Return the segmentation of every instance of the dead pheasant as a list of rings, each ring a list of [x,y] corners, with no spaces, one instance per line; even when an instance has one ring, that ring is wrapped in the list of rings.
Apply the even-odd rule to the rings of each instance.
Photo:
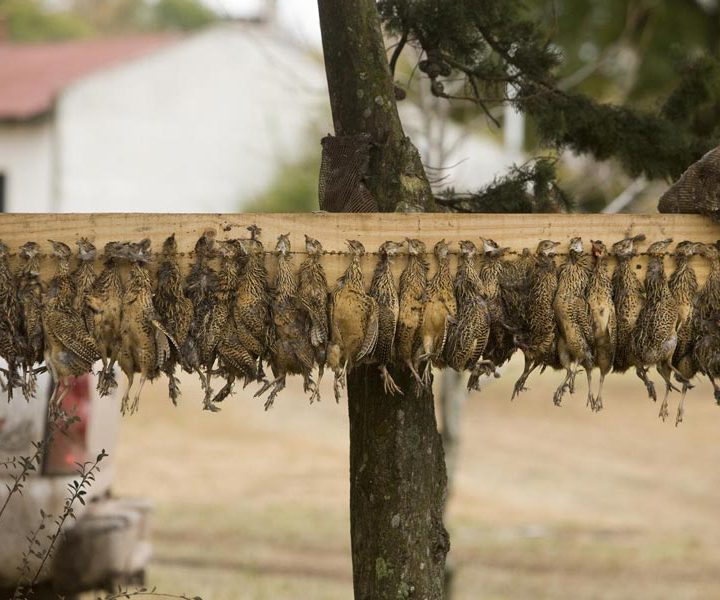
[[[70,271],[71,249],[64,243],[51,241],[54,256],[59,260],[56,273],[49,285],[46,299],[42,308],[42,321],[44,333],[44,360],[53,378],[54,388],[50,401],[53,406],[59,406],[70,387],[71,379],[91,372],[92,366],[100,357],[94,338],[86,329],[86,325],[81,313],[75,309],[75,287]]]
[[[645,372],[651,366],[655,366],[665,381],[666,391],[660,410],[660,417],[666,419],[668,412],[668,397],[671,390],[680,391],[672,384],[671,377],[673,371],[681,382],[687,381],[671,363],[677,344],[677,329],[679,317],[678,302],[670,291],[664,269],[664,254],[672,239],[652,243],[648,249],[649,260],[645,282],[645,291],[646,301],[639,315],[633,335],[632,350],[638,370]]]
[[[369,294],[376,302],[378,309],[378,334],[373,357],[378,364],[382,376],[385,393],[391,395],[398,393],[402,394],[402,390],[397,386],[387,368],[394,356],[394,342],[396,334],[399,311],[399,298],[391,267],[394,257],[403,244],[390,241],[386,241],[379,247],[379,259],[371,282]]]
[[[538,245],[535,255],[535,263],[530,274],[530,286],[527,307],[527,330],[517,333],[514,339],[524,354],[524,370],[514,386],[513,399],[523,390],[530,374],[538,367],[559,366],[557,355],[557,328],[553,304],[558,285],[558,274],[555,259],[557,248],[561,243],[543,239]]]
[[[590,277],[587,298],[590,311],[594,354],[593,361],[600,371],[600,378],[598,392],[591,407],[595,411],[602,410],[602,390],[605,377],[613,367],[617,338],[617,325],[613,294],[612,282],[608,270],[608,257],[606,247],[602,241],[591,241],[594,264]]]
[[[8,369],[1,369],[6,376],[6,383],[1,384],[8,390],[8,399],[12,398],[13,388],[22,386],[22,381],[19,376],[18,369],[22,361],[23,352],[20,327],[21,321],[21,309],[18,298],[17,281],[10,268],[8,260],[9,249],[4,243],[0,242],[0,357],[6,361]]]
[[[106,395],[117,386],[114,370],[121,344],[122,301],[124,289],[120,271],[121,262],[127,257],[127,246],[118,242],[110,242],[104,246],[104,267],[94,284],[87,301],[93,316],[92,330],[103,366],[99,374],[97,389],[102,396]]]
[[[709,378],[713,386],[716,403],[720,405],[720,385],[718,381],[720,377],[720,313],[715,312],[710,318],[705,318],[699,323],[700,329],[699,337],[694,350],[695,359],[698,365],[699,371]]]
[[[378,308],[376,300],[366,293],[360,261],[365,252],[364,246],[357,240],[348,240],[348,246],[352,255],[350,264],[343,275],[339,279],[332,295],[330,310],[331,339],[328,351],[327,365],[335,372],[334,388],[336,400],[339,401],[341,387],[345,386],[348,372],[374,351],[378,336]]]
[[[434,251],[436,262],[436,271],[429,283],[426,290],[426,299],[420,331],[421,346],[422,354],[418,359],[426,361],[423,377],[424,384],[430,387],[432,366],[442,366],[442,360],[450,323],[455,320],[457,308],[449,262],[449,248],[446,242],[443,240],[435,244]]]
[[[169,333],[160,322],[153,303],[153,293],[150,275],[147,265],[151,258],[150,241],[146,239],[136,244],[129,244],[126,248],[127,256],[131,263],[131,268],[127,286],[122,298],[121,347],[118,358],[118,363],[128,379],[127,389],[122,399],[122,413],[136,412],[139,406],[139,399],[145,382],[158,377],[170,355],[170,343],[177,345]],[[140,374],[140,382],[131,406],[129,400],[130,393],[136,372]]]
[[[575,237],[570,240],[568,260],[561,268],[558,277],[558,285],[553,307],[558,328],[557,349],[560,362],[566,372],[565,380],[557,389],[553,398],[555,405],[559,406],[565,391],[573,392],[574,380],[578,369],[581,365],[586,373],[588,384],[587,405],[593,407],[595,403],[591,386],[594,361],[592,346],[592,328],[590,310],[587,301],[587,291],[590,275],[589,256],[583,252],[583,245],[580,238]]]
[[[720,250],[716,244],[704,244],[699,247],[699,252],[710,262],[710,269],[707,279],[698,293],[695,304],[693,318],[695,325],[694,329],[697,340],[693,353],[699,371],[709,377],[715,390],[715,399],[720,405],[720,390],[714,381],[718,378],[717,359],[718,340],[717,335],[717,321],[720,316],[718,309],[720,305]]]
[[[426,246],[421,240],[406,238],[408,249],[408,262],[400,277],[399,294],[399,306],[397,330],[395,344],[395,354],[397,363],[404,365],[410,370],[418,384],[423,386],[423,382],[418,372],[418,348],[420,348],[420,329],[423,321],[424,301],[426,296],[428,264],[426,257]]]
[[[39,254],[40,248],[36,242],[28,242],[20,248],[19,254],[22,262],[16,277],[18,289],[18,299],[21,310],[22,322],[20,333],[20,347],[22,351],[23,393],[26,398],[34,397],[36,390],[36,376],[43,368],[34,369],[35,364],[42,362],[44,349],[44,335],[42,325],[42,302],[43,288],[40,278]]]
[[[480,282],[475,262],[478,248],[470,241],[460,241],[459,265],[454,284],[457,306],[457,321],[450,326],[445,352],[445,356],[448,366],[458,371],[470,370],[471,374],[467,386],[469,390],[479,389],[479,379],[482,374],[495,373],[495,366],[491,361],[482,359],[490,333],[490,314],[486,303],[479,291]]]
[[[270,359],[271,366],[275,380],[267,383],[254,395],[258,397],[270,389],[270,393],[265,404],[266,409],[270,407],[279,392],[285,388],[287,374],[300,374],[303,378],[304,391],[311,393],[310,403],[319,399],[319,390],[311,375],[314,365],[315,357],[311,341],[306,335],[306,324],[305,317],[298,294],[298,283],[293,269],[292,258],[290,254],[291,247],[288,234],[279,236],[276,248],[278,259],[278,267],[276,287],[271,309],[275,333],[275,341]]]
[[[677,244],[674,254],[676,265],[675,270],[668,281],[669,288],[677,303],[679,317],[677,327],[678,340],[672,363],[685,378],[676,416],[676,426],[682,421],[684,413],[684,403],[687,391],[691,386],[688,381],[697,374],[697,366],[694,355],[694,348],[697,338],[697,323],[694,317],[694,307],[698,290],[698,283],[694,269],[690,263],[690,258],[699,251],[702,245],[688,241],[684,241]]]
[[[329,291],[326,275],[320,259],[324,251],[319,241],[305,235],[307,257],[301,264],[298,275],[298,295],[302,309],[305,313],[306,331],[304,335],[308,336],[314,352],[315,360],[318,365],[318,387],[322,377],[326,358],[329,333],[328,313]]]

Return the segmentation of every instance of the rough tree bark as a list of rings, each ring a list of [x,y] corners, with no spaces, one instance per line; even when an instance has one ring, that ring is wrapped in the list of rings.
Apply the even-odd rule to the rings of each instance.
[[[417,388],[408,372],[393,370],[393,378],[405,393],[401,396],[385,396],[377,367],[361,365],[348,376],[348,406],[350,425],[350,486],[351,535],[355,599],[415,598],[442,599],[444,570],[449,538],[441,520],[447,483],[441,436],[438,434],[432,393]],[[329,94],[336,135],[370,134],[373,143],[367,184],[382,211],[433,210],[434,204],[429,184],[417,150],[405,135],[399,118],[378,15],[374,0],[318,0]]]

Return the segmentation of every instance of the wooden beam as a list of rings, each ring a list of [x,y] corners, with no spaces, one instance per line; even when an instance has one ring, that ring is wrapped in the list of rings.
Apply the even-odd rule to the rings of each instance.
[[[347,257],[334,255],[346,252],[345,239],[359,239],[372,254],[383,241],[416,237],[426,242],[430,251],[434,242],[444,239],[456,250],[458,241],[466,239],[477,241],[479,237],[488,237],[518,253],[525,247],[534,249],[540,239],[552,239],[563,243],[563,250],[571,237],[580,236],[585,240],[600,239],[609,245],[627,235],[644,233],[649,241],[639,246],[641,252],[649,242],[671,237],[676,241],[686,240],[712,242],[720,238],[720,225],[705,217],[694,215],[649,214],[639,215],[528,214],[384,213],[365,214],[309,213],[276,214],[167,214],[143,213],[50,214],[0,214],[0,238],[13,252],[26,241],[36,241],[49,252],[48,238],[72,244],[81,236],[88,237],[100,250],[107,241],[137,241],[148,236],[157,250],[168,235],[175,233],[184,262],[188,263],[197,237],[210,228],[222,239],[248,236],[247,225],[255,224],[263,229],[261,237],[267,250],[273,250],[277,235],[290,232],[293,252],[304,253],[304,233],[317,238],[331,254],[323,260],[331,281],[341,274],[347,263]],[[694,259],[701,278],[706,270],[705,260]],[[43,274],[49,273],[53,262],[43,259]],[[374,260],[366,260],[366,269],[371,272]],[[400,271],[404,262],[401,258],[396,266]],[[272,269],[274,261],[270,256],[267,264]]]

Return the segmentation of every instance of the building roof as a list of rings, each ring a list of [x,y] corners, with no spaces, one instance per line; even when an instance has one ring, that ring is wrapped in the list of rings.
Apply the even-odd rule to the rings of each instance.
[[[92,73],[151,53],[178,40],[178,34],[155,34],[57,43],[29,44],[0,43],[0,120],[23,121],[42,115],[52,108],[57,96],[66,86]]]

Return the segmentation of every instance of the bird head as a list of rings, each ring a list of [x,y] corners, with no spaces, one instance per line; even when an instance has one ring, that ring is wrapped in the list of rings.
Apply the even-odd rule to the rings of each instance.
[[[471,241],[467,240],[459,241],[460,254],[465,257],[470,258],[474,257],[477,253],[477,248],[475,244]]]
[[[62,259],[69,259],[72,253],[70,247],[66,244],[62,242],[51,240],[47,240],[53,247],[52,254],[56,257]]]
[[[555,256],[557,252],[557,248],[561,243],[549,240],[543,240],[539,242],[536,252],[537,256]]]
[[[146,238],[136,243],[131,243],[127,245],[127,258],[132,262],[143,264],[147,264],[151,259],[151,239]]]
[[[600,240],[591,240],[591,247],[592,255],[599,258],[607,256],[607,249],[604,243]]]
[[[390,258],[394,257],[403,246],[404,244],[403,242],[385,241],[379,248],[379,253],[386,256]]]
[[[88,238],[82,237],[76,241],[78,248],[78,256],[79,260],[84,261],[91,261],[95,260],[97,254],[96,247],[90,242]]]
[[[39,254],[40,250],[40,246],[35,242],[27,242],[20,247],[19,253],[21,257],[25,259],[29,259],[33,258]]]
[[[365,249],[362,243],[356,240],[347,240],[347,245],[351,253],[355,256],[361,256],[365,254]]]
[[[434,249],[434,254],[438,260],[443,260],[448,257],[449,251],[449,246],[444,239],[435,244]]]
[[[163,254],[167,256],[174,256],[177,252],[177,242],[175,238],[175,234],[173,233],[164,241],[162,249]]]
[[[688,258],[694,255],[699,253],[703,244],[685,240],[687,241],[682,241],[677,244],[674,251],[674,255],[677,257],[683,257]]]
[[[287,233],[288,234],[281,234],[278,238],[275,250],[280,255],[286,256],[290,253],[291,247],[289,236],[291,234]]]
[[[420,240],[416,239],[406,238],[406,242],[408,247],[409,254],[414,255],[424,255],[426,252],[426,247],[424,243]]]
[[[651,256],[660,256],[664,255],[667,249],[672,242],[672,237],[667,239],[652,243],[648,248],[647,253]]]
[[[262,231],[262,229],[255,224],[250,225],[246,228],[250,232],[252,241],[253,240],[257,240]]]
[[[572,254],[581,254],[583,251],[583,245],[581,237],[574,237],[570,239],[569,245],[569,249]]]
[[[613,244],[612,249],[612,254],[621,258],[629,258],[635,256],[636,252],[635,248],[635,244],[639,242],[645,241],[646,237],[644,234],[639,234],[634,236],[625,238]]]
[[[239,250],[240,246],[240,240],[234,239],[230,239],[226,240],[222,240],[218,241],[216,248],[219,256],[223,258],[228,258],[236,256]]]
[[[306,251],[308,255],[318,255],[318,256],[323,254],[323,247],[319,241],[305,234],[305,245]]]
[[[106,243],[103,251],[105,258],[116,259],[123,259],[128,257],[128,251],[127,244],[115,241]]]
[[[713,260],[717,260],[720,256],[720,250],[716,244],[700,244],[699,246],[698,253],[708,259]]]
[[[196,242],[194,250],[196,255],[203,256],[207,258],[212,258],[215,253],[215,246],[216,232],[213,230],[206,230]]]

